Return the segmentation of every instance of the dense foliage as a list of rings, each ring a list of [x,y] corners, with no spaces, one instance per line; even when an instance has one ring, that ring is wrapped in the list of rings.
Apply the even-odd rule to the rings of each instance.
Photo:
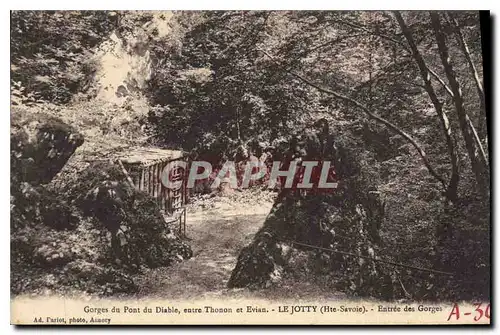
[[[210,12],[192,20],[193,24],[184,28],[180,47],[170,40],[158,41],[153,48],[154,76],[151,81],[150,101],[154,106],[150,119],[160,139],[166,143],[179,145],[188,150],[215,147],[231,148],[231,144],[240,144],[255,140],[270,142],[299,131],[311,121],[325,116],[336,125],[344,123],[343,132],[363,140],[380,162],[424,149],[436,181],[446,184],[445,179],[451,178],[446,140],[440,125],[440,116],[427,95],[417,64],[396,20],[389,12]],[[447,46],[453,57],[454,71],[463,92],[463,105],[478,134],[485,152],[484,113],[481,98],[476,93],[473,77],[454,34],[450,20],[457,20],[461,34],[467,45],[477,75],[481,76],[481,49],[477,14],[456,13],[442,16]],[[453,109],[453,101],[435,39],[427,12],[406,14],[416,42],[430,72],[434,74],[432,84],[444,114]],[[457,136],[462,126],[458,112],[448,117],[454,144],[460,152],[466,145]],[[470,166],[458,155],[461,171],[468,170]],[[374,114],[395,126],[389,127],[367,113]],[[407,133],[418,145],[413,145],[401,132]]]
[[[92,86],[97,65],[93,56],[92,48],[96,46],[104,40],[115,27],[117,16],[103,11],[11,11],[11,79],[16,90],[13,93],[13,97],[25,101],[35,101],[40,99],[52,102],[68,102],[74,94],[87,91]]]
[[[415,298],[448,297],[447,288],[468,297],[488,295],[489,262],[489,167],[486,104],[483,84],[482,45],[479,15],[475,12],[246,11],[175,12],[169,22],[170,33],[161,36],[155,28],[146,36],[136,36],[148,50],[152,69],[145,95],[147,101],[147,127],[152,135],[148,140],[157,145],[181,148],[198,157],[218,163],[233,157],[244,148],[255,154],[255,143],[277,157],[306,129],[321,118],[326,119],[336,144],[347,149],[359,165],[364,179],[386,203],[385,217],[380,229],[381,252],[394,261],[453,272],[465,272],[478,283],[479,288],[459,279],[460,274],[446,279],[431,277],[420,280],[414,271],[399,271],[402,280],[390,279],[402,286],[400,291]],[[147,13],[85,11],[81,12],[11,12],[12,90],[13,104],[43,104],[40,99],[56,103],[68,103],[77,93],[86,92],[90,98],[96,71],[95,48],[113,32],[123,37],[137,27],[151,26],[154,19]],[[139,121],[136,117],[114,126],[112,133]],[[100,113],[83,127],[99,122]],[[416,288],[413,293],[405,289],[410,284]],[[113,114],[105,119],[116,120]]]
[[[481,289],[474,288],[482,296],[487,295],[488,272],[482,267],[488,263],[488,178],[487,137],[482,72],[481,43],[478,14],[467,12],[434,13],[420,12],[405,13],[373,12],[211,12],[192,17],[179,15],[181,43],[173,44],[170,40],[158,41],[153,50],[154,76],[151,81],[150,102],[157,107],[150,111],[150,122],[160,141],[205,155],[207,151],[215,160],[233,157],[239,144],[250,148],[255,141],[273,145],[288,140],[320,117],[328,120],[338,142],[346,145],[359,160],[366,176],[387,203],[386,217],[381,232],[389,255],[397,250],[398,261],[450,270],[449,261],[453,258],[454,270],[479,273]],[[456,292],[471,292],[469,282],[432,275],[425,280],[405,282],[419,291],[406,294],[422,298],[450,296],[445,285],[456,287]],[[481,265],[472,270],[465,254],[473,251]],[[418,236],[416,245],[404,236]]]

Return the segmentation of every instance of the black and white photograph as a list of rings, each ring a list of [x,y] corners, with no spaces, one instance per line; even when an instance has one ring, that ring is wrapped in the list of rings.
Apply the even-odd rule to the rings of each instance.
[[[489,11],[275,10],[11,10],[10,15],[10,277],[11,325],[43,325],[196,324],[422,325],[490,324],[491,276],[491,77],[491,19]]]

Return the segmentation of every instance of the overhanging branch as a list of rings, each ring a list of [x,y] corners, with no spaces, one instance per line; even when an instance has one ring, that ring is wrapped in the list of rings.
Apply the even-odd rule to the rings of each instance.
[[[321,92],[331,95],[339,99],[349,103],[355,106],[361,110],[371,118],[378,122],[383,124],[393,131],[401,136],[411,144],[417,151],[423,162],[430,174],[442,184],[444,190],[446,190],[446,182],[434,169],[428,159],[427,155],[419,143],[408,134],[389,121],[373,113],[365,106],[359,102],[351,98],[332,90],[323,87],[313,82],[304,76],[287,69],[283,70],[308,85],[316,89]],[[256,48],[278,65],[281,65],[275,59],[275,58],[266,51],[260,48]]]
[[[386,40],[398,45],[402,47],[407,51],[411,53],[410,48],[403,42],[381,33],[375,32],[362,26],[341,20],[336,20],[333,22],[346,25],[352,28],[360,30],[366,33],[369,33],[380,37]],[[449,95],[453,98],[453,94],[451,90],[442,78],[434,71],[427,66],[429,72],[443,87]]]

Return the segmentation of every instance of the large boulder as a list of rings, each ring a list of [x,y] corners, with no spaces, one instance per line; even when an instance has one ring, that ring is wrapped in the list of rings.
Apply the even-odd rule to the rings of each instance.
[[[66,124],[59,119],[42,113],[28,113],[19,109],[13,109],[11,119],[11,174],[12,179],[20,182],[27,182],[33,185],[45,184],[50,182],[63,167],[74,152],[84,141],[83,136],[77,132],[74,128]]]
[[[49,183],[63,167],[74,152],[83,142],[83,137],[72,127],[66,124],[59,119],[42,113],[34,113],[15,107],[12,112],[11,124],[11,226],[14,232],[27,226],[34,226],[41,224],[48,226],[57,230],[74,229],[78,223],[78,219],[64,197],[57,193],[46,188],[44,184]]]
[[[191,248],[177,236],[171,227],[165,224],[165,220],[155,199],[144,193],[136,190],[127,180],[120,168],[116,165],[107,163],[96,163],[87,168],[76,183],[78,195],[73,202],[81,209],[85,215],[96,218],[101,225],[98,229],[104,229],[109,232],[110,240],[109,239],[110,252],[109,257],[121,263],[136,267],[143,265],[150,267],[166,266],[174,262],[192,258]]]
[[[361,167],[357,160],[347,147],[336,141],[328,133],[328,128],[324,122],[319,124],[320,129],[308,129],[290,141],[290,147],[284,157],[299,158],[306,160],[332,161],[339,186],[328,192],[313,190],[306,192],[295,189],[283,189],[278,196],[274,205],[263,226],[255,236],[251,244],[242,250],[228,282],[228,287],[265,287],[278,282],[283,276],[293,274],[300,258],[305,254],[310,255],[310,265],[305,267],[323,273],[334,274],[342,279],[337,281],[340,289],[355,294],[363,294],[387,298],[392,298],[394,294],[390,271],[373,260],[377,255],[380,243],[379,231],[384,214],[384,205],[371,181],[363,176]]]
[[[287,262],[287,253],[290,242],[290,238],[286,229],[287,223],[287,206],[283,203],[276,203],[267,218],[263,226],[255,236],[253,242],[249,245],[243,248],[239,255],[236,266],[233,270],[228,283],[228,288],[236,288],[243,287],[258,288],[267,287],[279,281],[283,272],[283,268]],[[291,231],[289,235],[294,235]]]
[[[293,267],[294,259],[302,251],[311,252],[312,256],[316,256],[324,250],[306,247],[306,245],[335,250],[346,251],[350,253],[368,256],[374,256],[378,246],[379,238],[377,225],[372,224],[380,219],[374,216],[376,211],[368,210],[369,206],[353,199],[346,188],[340,188],[336,194],[303,195],[291,192],[278,199],[267,218],[263,226],[255,236],[252,243],[241,251],[228,283],[228,287],[265,287],[278,282],[286,272],[294,271]],[[347,255],[325,252],[322,266],[334,271],[343,268],[355,269],[359,272],[373,273],[373,262],[365,262],[361,264],[357,258]],[[347,266],[348,262],[354,263]]]
[[[336,194],[327,194],[305,195],[289,193],[277,201],[267,218],[263,226],[255,236],[252,242],[241,251],[228,283],[228,287],[233,288],[247,287],[252,288],[263,288],[280,282],[285,276],[310,275],[315,278],[320,275],[331,276],[335,281],[335,288],[354,294],[375,296],[384,299],[391,299],[395,295],[390,269],[371,259],[375,259],[380,249],[380,238],[378,233],[381,217],[381,210],[375,210],[382,205],[375,199],[354,199],[347,188],[340,188]],[[307,260],[302,268],[304,261],[297,259],[307,255]]]

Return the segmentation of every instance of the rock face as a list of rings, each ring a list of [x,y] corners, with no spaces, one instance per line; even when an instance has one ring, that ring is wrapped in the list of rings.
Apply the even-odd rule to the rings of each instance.
[[[370,255],[376,251],[379,238],[377,229],[372,227],[372,222],[379,219],[372,215],[360,201],[351,207],[351,200],[354,204],[355,199],[349,197],[346,190],[340,189],[337,194],[302,195],[289,193],[276,203],[267,218],[263,226],[254,238],[253,242],[242,250],[228,283],[228,287],[266,287],[278,281],[283,274],[290,269],[296,249],[304,251],[310,251],[316,254],[322,251],[302,246],[304,244],[348,252],[361,255]],[[349,262],[353,262],[352,269],[360,262],[355,257],[326,253],[328,261],[321,266],[332,269],[340,269]],[[366,261],[366,267],[372,266]]]
[[[324,193],[311,191],[305,194],[299,190],[284,189],[278,197],[262,228],[255,236],[253,242],[242,250],[228,282],[228,287],[266,287],[279,281],[282,276],[293,273],[298,262],[295,258],[305,252],[309,253],[311,257],[309,268],[322,273],[335,273],[343,278],[338,284],[342,290],[357,294],[367,294],[387,298],[392,296],[392,282],[385,270],[373,261],[355,256],[375,257],[380,238],[378,233],[383,216],[383,204],[374,189],[360,174],[360,169],[347,149],[333,143],[331,136],[324,136],[322,140],[310,132],[305,135],[306,141],[292,141],[291,152],[300,152],[310,160],[332,160],[334,164],[339,186],[332,192]],[[331,252],[309,247],[305,245],[348,252],[352,255]]]
[[[111,34],[108,39],[99,46],[96,53],[99,69],[95,77],[98,78],[98,98],[119,105],[123,105],[129,96],[133,95],[137,96],[138,92],[144,91],[152,72],[150,50],[150,37],[156,35],[158,39],[167,36],[171,30],[171,21],[173,13],[169,11],[161,11],[147,12],[142,11],[135,13],[119,14],[122,25],[119,29]],[[127,31],[123,27],[127,25],[134,27],[133,31]],[[145,18],[147,23],[141,24],[134,23],[140,20],[144,22]]]
[[[79,146],[83,144],[84,138],[74,128],[66,124],[59,119],[43,114],[28,114],[14,110],[12,114],[11,125],[11,172],[14,179],[20,182],[27,182],[33,185],[45,184],[51,181],[55,176],[63,167],[71,156]]]
[[[83,142],[83,137],[73,128],[64,123],[60,119],[43,114],[28,114],[24,110],[14,109],[12,113],[11,132],[11,211],[12,215],[11,226],[14,229],[40,224],[44,224],[58,230],[75,228],[78,220],[72,212],[67,202],[42,186],[41,184],[49,183],[61,170],[73,153]]]
[[[279,203],[274,206],[266,220],[263,227],[256,235],[253,242],[241,250],[236,266],[233,270],[230,278],[228,282],[228,287],[232,288],[239,287],[249,287],[254,288],[267,287],[280,279],[283,269],[287,262],[287,244],[289,244],[289,238],[279,233],[286,233],[286,230],[278,231],[280,225],[284,229],[286,205]]]

